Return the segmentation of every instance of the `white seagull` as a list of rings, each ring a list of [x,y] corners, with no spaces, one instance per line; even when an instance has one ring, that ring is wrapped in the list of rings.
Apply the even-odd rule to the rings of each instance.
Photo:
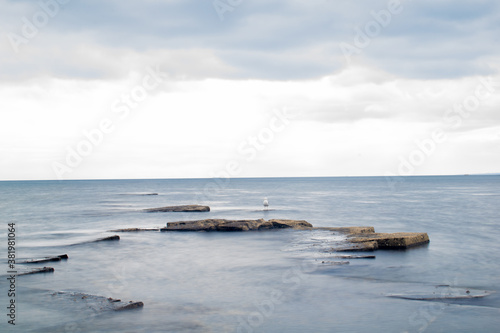
[[[267,198],[268,197],[264,198],[263,204],[264,206],[264,210],[267,210],[269,206],[269,203]]]

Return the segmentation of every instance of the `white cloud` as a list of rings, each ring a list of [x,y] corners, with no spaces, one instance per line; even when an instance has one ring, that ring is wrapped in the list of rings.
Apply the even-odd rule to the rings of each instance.
[[[397,170],[400,158],[407,158],[438,128],[444,130],[447,137],[422,164],[415,167],[414,174],[496,172],[498,164],[500,86],[498,44],[493,42],[498,34],[500,13],[497,2],[437,1],[403,2],[404,9],[347,64],[338,44],[355,42],[356,29],[375,19],[370,12],[387,9],[387,1],[255,1],[242,3],[221,22],[210,2],[186,1],[91,1],[70,2],[15,53],[7,37],[0,40],[0,117],[0,179],[54,179],[53,161],[64,162],[68,152],[85,139],[83,132],[97,128],[103,119],[110,118],[115,129],[65,178],[205,177],[225,169],[229,161],[238,160],[242,171],[235,176],[381,175]],[[142,82],[146,68],[158,66],[169,75],[159,88],[149,91],[147,97],[122,120],[112,107]],[[2,32],[22,34],[23,17],[31,18],[40,8],[38,4],[0,0],[3,10],[0,16]],[[495,91],[469,111],[453,111],[454,105],[474,102],[477,87],[485,79],[496,81]],[[302,112],[281,131],[269,133],[275,110],[286,107]],[[250,141],[258,137],[274,136],[262,150],[252,147]]]

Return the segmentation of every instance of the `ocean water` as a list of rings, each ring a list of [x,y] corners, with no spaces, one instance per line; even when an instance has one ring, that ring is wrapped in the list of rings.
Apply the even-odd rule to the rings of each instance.
[[[3,311],[0,332],[401,332],[497,332],[500,325],[500,176],[437,176],[433,177],[404,177],[392,188],[384,177],[338,178],[309,178],[150,180],[108,180],[0,182],[0,201],[2,252],[1,307]],[[305,219],[316,227],[355,226],[374,226],[377,232],[428,232],[431,241],[429,245],[403,251],[375,251],[376,259],[336,259],[327,250],[343,237],[324,230],[287,230],[235,233],[184,233],[162,232],[118,233],[108,230],[132,227],[162,227],[168,222],[207,218],[250,219],[265,218]],[[53,267],[56,272],[16,277],[16,326],[8,325],[7,236],[8,222],[16,224],[16,254],[18,260],[68,253],[69,260],[36,265]],[[81,298],[85,294],[144,302],[143,309],[115,312]],[[201,213],[143,213],[141,209],[193,203],[210,205],[212,211]],[[120,241],[95,243],[84,242],[116,234],[120,234]],[[467,289],[474,295],[489,295],[481,298],[451,299],[446,297],[465,294]],[[263,197],[269,197],[270,211],[262,211]],[[328,265],[327,261],[347,261],[345,265]],[[28,265],[16,264],[19,271]]]

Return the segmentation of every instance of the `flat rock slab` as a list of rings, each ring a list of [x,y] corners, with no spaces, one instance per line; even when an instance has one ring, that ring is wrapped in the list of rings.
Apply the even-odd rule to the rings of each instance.
[[[463,288],[441,286],[437,286],[434,288],[426,288],[429,290],[421,290],[411,293],[389,294],[385,296],[389,297],[412,300],[431,301],[461,300],[464,300],[480,298],[484,298],[493,294],[494,291],[483,290],[479,289]],[[424,288],[418,288],[421,289],[426,289]]]
[[[167,227],[159,230],[164,231],[243,231],[258,230],[281,229],[285,228],[300,229],[311,229],[312,225],[306,221],[302,220],[293,220],[273,219],[267,221],[263,219],[255,220],[236,220],[214,219],[205,219],[205,220],[173,222],[167,223]]]
[[[82,303],[85,307],[93,309],[97,312],[106,311],[120,311],[127,310],[136,309],[144,307],[144,303],[139,301],[139,302],[130,301],[128,302],[124,302],[119,299],[108,298],[101,296],[92,295],[83,293],[73,292],[56,292],[51,295],[56,298],[60,298],[68,300],[75,302]]]
[[[373,233],[375,232],[374,227],[368,226],[364,226],[366,227],[360,226],[362,227],[317,227],[312,229],[317,230],[327,230],[332,231],[337,233],[350,234],[356,234]]]
[[[157,208],[144,209],[145,212],[208,212],[210,211],[210,207],[208,206],[194,205],[183,205],[179,206],[169,206]]]
[[[377,249],[404,249],[429,243],[429,238],[427,233],[368,233],[364,234],[357,234],[348,239],[351,243],[358,244],[363,244],[377,242]]]

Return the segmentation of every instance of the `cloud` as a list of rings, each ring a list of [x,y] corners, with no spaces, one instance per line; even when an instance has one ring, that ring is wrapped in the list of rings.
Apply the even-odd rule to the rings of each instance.
[[[220,21],[211,1],[100,1],[91,0],[83,2],[71,1],[64,5],[60,9],[28,44],[19,45],[20,53],[9,52],[8,38],[4,39],[0,50],[9,66],[8,77],[32,75],[59,75],[62,71],[76,77],[105,77],[111,73],[94,67],[109,67],[109,57],[98,57],[96,52],[128,62],[127,56],[130,52],[165,54],[186,52],[194,56],[168,59],[178,67],[180,75],[191,75],[189,68],[198,66],[201,56],[209,54],[209,65],[215,64],[213,70],[202,69],[199,75],[206,77],[228,77],[228,67],[232,77],[243,79],[251,78],[276,80],[316,78],[331,74],[347,65],[339,45],[343,43],[353,44],[359,27],[362,31],[369,22],[376,22],[372,12],[387,11],[388,1],[308,1],[287,1],[281,0],[245,2],[226,13],[226,20]],[[380,27],[380,31],[354,59],[380,68],[395,75],[411,78],[434,79],[495,74],[500,44],[491,42],[499,35],[499,17],[498,4],[494,1],[440,1],[401,1],[401,13],[391,16],[390,23]],[[32,20],[33,14],[42,10],[38,4],[27,2],[15,2],[2,0],[2,28],[5,34],[12,33],[22,35],[23,17]],[[79,61],[71,62],[71,58],[77,59],[87,56],[95,62],[94,66],[78,68]],[[200,58],[193,55],[200,51]]]

